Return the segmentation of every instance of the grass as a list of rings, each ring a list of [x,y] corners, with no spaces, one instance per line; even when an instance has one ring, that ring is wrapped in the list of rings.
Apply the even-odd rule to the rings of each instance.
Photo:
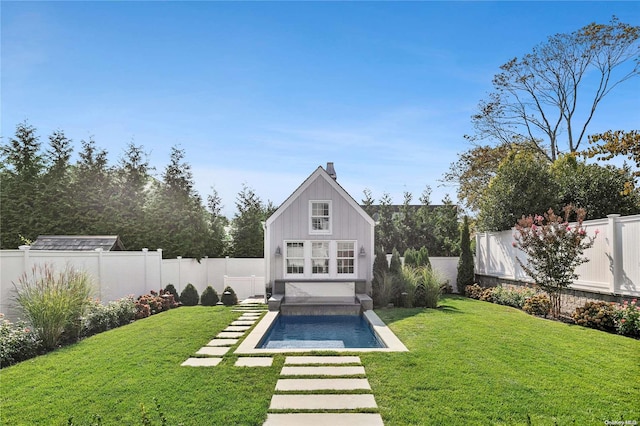
[[[640,420],[640,341],[598,331],[533,317],[513,308],[468,299],[444,298],[438,310],[382,310],[376,312],[394,331],[411,351],[407,354],[363,354],[362,360],[386,425],[474,424],[519,425],[602,425],[607,420]]]
[[[443,300],[439,309],[401,309],[376,311],[410,349],[409,353],[359,353],[386,425],[477,424],[517,425],[530,423],[534,425],[603,424],[607,420],[640,420],[640,341],[529,316],[513,308],[451,296]],[[70,416],[76,424],[90,424],[94,415],[100,415],[103,424],[142,424],[141,403],[155,425],[160,423],[154,400],[159,403],[169,425],[260,425],[264,420],[285,357],[277,355],[271,368],[239,368],[233,366],[236,356],[228,354],[219,366],[211,368],[189,368],[178,366],[241,314],[224,307],[191,307],[172,310],[90,338],[47,355],[0,370],[0,423],[4,425],[39,424],[66,424]]]

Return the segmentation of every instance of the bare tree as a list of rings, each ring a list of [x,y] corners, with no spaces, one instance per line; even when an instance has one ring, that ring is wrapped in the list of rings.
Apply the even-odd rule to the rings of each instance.
[[[524,139],[531,141],[549,160],[554,161],[562,151],[576,152],[585,138],[586,130],[603,98],[621,83],[640,73],[639,46],[640,27],[622,23],[614,15],[609,24],[592,23],[570,34],[559,34],[549,37],[547,41],[533,48],[532,52],[519,59],[515,58],[500,67],[502,71],[493,78],[494,92],[478,104],[479,112],[472,117],[477,134],[466,137],[472,141],[488,138],[502,144]],[[566,141],[560,139],[564,134]]]

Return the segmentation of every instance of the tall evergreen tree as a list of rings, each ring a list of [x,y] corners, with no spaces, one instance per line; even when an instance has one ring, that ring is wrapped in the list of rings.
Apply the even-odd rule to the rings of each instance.
[[[391,196],[385,192],[379,201],[379,206],[378,213],[379,217],[377,226],[375,228],[375,238],[378,244],[385,252],[390,253],[394,247],[397,239],[396,236],[397,234],[393,219],[392,202]]]
[[[258,258],[264,256],[264,231],[262,223],[265,219],[266,213],[266,209],[261,200],[255,193],[253,189],[244,184],[241,191],[236,198],[236,204],[237,212],[233,220],[232,233],[232,252],[235,257],[254,257]]]
[[[458,264],[457,271],[457,279],[456,281],[458,293],[464,294],[464,288],[468,285],[472,285],[474,282],[474,265],[473,256],[471,250],[468,216],[464,216],[462,229],[460,236],[460,245],[461,253]]]
[[[76,234],[95,235],[105,235],[114,234],[115,211],[112,206],[114,189],[112,175],[113,170],[108,166],[107,150],[97,146],[92,137],[88,141],[81,140],[82,150],[78,153],[79,158],[74,169],[73,180],[71,185],[73,196],[73,209]]]
[[[163,257],[170,258],[178,256],[191,257],[199,259],[207,255],[206,248],[209,232],[206,219],[207,214],[202,204],[201,199],[194,189],[194,184],[190,165],[184,161],[185,154],[184,150],[172,147],[169,163],[162,174],[162,182],[158,183],[149,204],[149,221],[158,230],[149,236],[153,248],[163,248]]]
[[[67,138],[62,130],[56,130],[49,137],[49,147],[46,152],[45,156],[47,163],[47,168],[43,177],[42,190],[38,197],[39,201],[38,211],[43,221],[41,233],[51,235],[60,235],[75,234],[74,230],[75,226],[73,210],[73,194],[71,190],[71,175],[70,160],[73,149],[71,140]]]
[[[42,228],[40,215],[37,209],[38,203],[37,198],[41,191],[44,161],[40,151],[41,144],[36,133],[36,129],[25,121],[17,125],[15,137],[10,138],[8,144],[1,146],[0,151],[2,158],[2,180],[0,194],[0,214],[1,248],[16,248],[24,242],[21,237],[31,240],[35,239]]]
[[[217,192],[213,187],[212,192],[209,196],[208,194],[207,202],[208,212],[210,216],[209,221],[210,237],[208,241],[207,252],[209,256],[216,257],[222,257],[227,251],[227,244],[228,242],[226,234],[225,227],[228,223],[227,218],[222,215],[222,201]]]
[[[149,164],[148,157],[142,146],[136,146],[131,142],[127,146],[114,174],[115,182],[113,206],[117,219],[113,232],[121,237],[128,250],[139,250],[149,245],[149,233],[154,231],[153,226],[147,219],[147,203],[149,196],[151,177],[149,173],[151,169]]]

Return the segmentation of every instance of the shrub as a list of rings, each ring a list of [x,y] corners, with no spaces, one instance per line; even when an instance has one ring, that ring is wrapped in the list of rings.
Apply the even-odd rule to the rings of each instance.
[[[140,305],[146,305],[149,307],[150,315],[156,314],[164,310],[164,302],[162,297],[158,295],[155,291],[151,291],[150,294],[142,295],[138,297],[137,304]]]
[[[224,290],[223,294],[221,298],[222,303],[226,306],[232,306],[237,304],[238,300],[237,296],[234,291],[230,286],[227,286]]]
[[[127,297],[114,301],[110,301],[107,305],[103,305],[97,300],[91,301],[81,321],[81,335],[85,337],[128,324],[135,319],[137,311],[136,303],[131,295]]]
[[[16,363],[36,356],[41,352],[42,344],[35,332],[23,321],[19,321],[14,324],[7,320],[4,320],[4,315],[0,313],[0,369]]]
[[[488,288],[483,290],[479,297],[479,300],[484,301],[490,302],[494,302],[494,300],[493,293],[495,288]]]
[[[376,276],[372,284],[372,292],[374,307],[379,308],[386,307],[390,303],[393,285],[393,276],[387,271]]]
[[[402,272],[402,264],[398,250],[394,248],[392,252],[392,256],[390,261],[389,264],[389,270],[391,273],[399,276]]]
[[[418,250],[417,255],[418,267],[422,266],[424,267],[431,268],[430,260],[429,257],[429,253],[427,247],[423,246]]]
[[[56,273],[51,265],[33,267],[31,275],[23,274],[18,280],[16,301],[22,309],[28,321],[46,349],[52,349],[58,346],[65,331],[75,333],[76,337],[80,329],[80,319],[88,303],[91,292],[91,284],[89,276],[85,272],[77,271],[68,266],[63,271]]]
[[[456,282],[458,293],[462,294],[464,292],[464,288],[468,285],[472,285],[475,277],[474,274],[474,262],[471,250],[468,218],[466,215],[464,218],[460,239],[461,254],[459,260],[457,268],[457,282]]]
[[[453,293],[453,289],[448,280],[447,280],[440,286],[441,294],[449,294]]]
[[[419,269],[419,283],[423,285],[425,289],[425,307],[430,308],[437,308],[441,292],[442,279],[438,273],[429,267],[423,267]]]
[[[465,287],[465,295],[470,298],[479,300],[482,295],[484,291],[483,287],[479,286],[477,283],[472,285]]]
[[[195,287],[189,282],[186,287],[185,287],[180,295],[180,299],[181,303],[185,306],[194,306],[198,304],[199,300],[199,296],[197,291]]]
[[[631,302],[625,300],[622,305],[616,305],[614,312],[615,324],[618,333],[621,334],[631,336],[640,336],[640,306],[637,306],[637,299],[633,299]]]
[[[576,323],[583,326],[607,331],[611,331],[615,329],[615,309],[611,304],[601,301],[596,301],[592,302],[588,302],[582,307],[577,307],[572,316]]]
[[[418,253],[415,249],[411,248],[409,248],[405,250],[404,255],[404,266],[407,266],[418,267]]]
[[[413,302],[415,307],[426,307],[427,303],[426,298],[427,298],[426,289],[423,283],[419,283],[416,287],[414,293],[414,302]]]
[[[169,294],[173,295],[174,300],[176,304],[181,302],[177,291],[174,285],[173,284],[169,284],[165,287],[164,294],[170,293]]]
[[[551,307],[551,303],[549,297],[545,294],[538,294],[533,296],[526,299],[522,309],[529,314],[534,315],[546,317],[550,312]]]
[[[208,286],[204,291],[201,296],[200,302],[201,301],[202,306],[214,306],[219,302],[219,298],[217,292],[210,286]]]
[[[534,296],[537,293],[534,289],[526,287],[522,287],[514,289],[498,286],[493,289],[492,295],[494,303],[510,306],[517,308],[522,309],[527,298]]]

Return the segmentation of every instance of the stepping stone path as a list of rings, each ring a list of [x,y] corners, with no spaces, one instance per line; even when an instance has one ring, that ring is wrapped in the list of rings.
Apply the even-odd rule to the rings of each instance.
[[[377,411],[377,405],[368,381],[365,377],[365,370],[358,356],[287,356],[281,372],[281,377],[276,384],[275,393],[272,398],[268,416],[264,426],[326,426],[382,426],[383,422],[379,413],[363,413],[358,411]],[[346,393],[328,394],[327,391],[343,391]],[[331,410],[340,411],[333,414]]]
[[[241,316],[233,322],[213,339],[195,353],[198,357],[191,357],[181,364],[181,366],[201,367],[211,367],[216,366],[222,361],[222,357],[227,354],[231,347],[237,343],[262,315],[267,309],[262,299],[249,299],[249,302],[245,301],[234,307],[233,312],[244,312]],[[273,357],[241,357],[236,361],[235,366],[242,367],[270,367],[273,362]]]

